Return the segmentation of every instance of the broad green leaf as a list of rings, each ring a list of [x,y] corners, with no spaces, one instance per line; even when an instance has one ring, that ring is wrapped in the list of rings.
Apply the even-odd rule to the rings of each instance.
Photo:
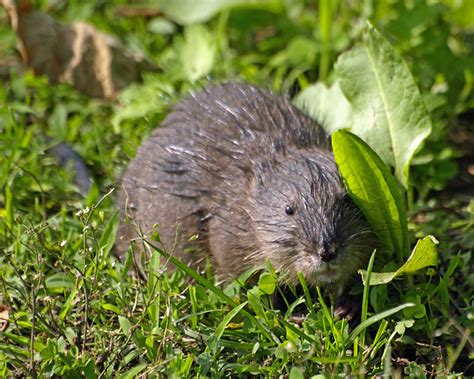
[[[49,291],[56,292],[61,292],[66,289],[75,289],[75,280],[73,276],[65,273],[60,272],[52,275],[45,279],[45,283],[46,287]]]
[[[132,325],[130,321],[125,317],[123,316],[119,316],[118,319],[119,319],[119,323],[123,333],[126,335],[129,335]]]
[[[262,273],[259,279],[258,286],[258,287],[261,292],[265,294],[271,294],[275,291],[277,283],[276,278],[272,275],[269,273]]]
[[[121,314],[122,312],[122,310],[120,308],[113,304],[107,303],[102,303],[101,306],[102,304],[103,309],[111,311],[117,314]]]
[[[317,83],[306,88],[295,98],[294,104],[301,109],[320,124],[329,135],[337,130],[350,127],[352,122],[352,109],[350,104],[344,96],[337,81],[328,88],[324,83]]]
[[[54,341],[52,339],[48,338],[47,344],[44,347],[39,353],[40,356],[42,361],[49,360],[53,359],[57,352],[57,348]]]
[[[407,328],[411,328],[414,324],[416,322],[412,319],[408,319],[410,320],[402,320],[398,322],[397,323],[395,327],[395,333],[396,331],[399,335],[403,335],[405,332]]]
[[[305,37],[305,36],[298,35],[288,41],[286,48],[273,56],[268,62],[268,66],[277,70],[280,66],[290,65],[294,67],[300,66],[310,66],[314,64],[318,53],[318,45],[314,38]]]
[[[439,242],[432,236],[428,236],[418,241],[407,261],[395,272],[379,273],[372,273],[370,279],[370,285],[377,285],[387,283],[391,281],[395,278],[404,274],[411,274],[426,267],[438,265],[438,258],[436,246]],[[365,270],[359,270],[365,284]]]
[[[304,379],[304,375],[302,371],[297,367],[292,367],[290,371],[289,378],[290,379]]]
[[[332,137],[332,144],[336,162],[350,196],[361,210],[377,235],[384,248],[379,249],[381,253],[390,255],[395,252],[401,264],[408,249],[408,234],[405,209],[399,185],[386,166],[373,150],[360,138],[349,132],[341,130],[335,132]]]
[[[119,377],[121,379],[132,379],[139,376],[138,375],[138,374],[149,366],[149,364],[147,363],[142,363],[135,366],[126,372],[117,377]]]
[[[425,317],[426,315],[426,309],[425,305],[420,302],[420,298],[418,297],[415,307],[409,309],[405,309],[404,308],[403,313],[406,318],[411,318],[420,319]],[[406,301],[413,301],[409,299],[411,298],[407,298]]]
[[[379,32],[369,25],[364,34],[362,43],[340,56],[335,67],[336,74],[340,81],[342,91],[353,107],[353,121],[351,131],[359,136],[370,145],[385,162],[394,167],[397,178],[406,188],[408,181],[408,169],[411,158],[422,142],[430,134],[432,125],[421,96],[407,65],[385,38],[381,36]]]
[[[74,345],[77,338],[77,332],[71,327],[66,327],[64,331],[64,333],[68,342],[71,344],[69,345]]]
[[[116,107],[115,111],[111,120],[114,131],[117,134],[121,133],[120,126],[123,121],[130,120],[139,120],[145,118],[151,118],[151,116],[163,113],[169,106],[169,99],[174,96],[174,90],[170,84],[165,82],[159,75],[145,74],[143,84],[132,84],[123,90],[119,96],[119,101],[120,105]]]
[[[140,351],[138,349],[134,349],[124,356],[120,363],[122,367],[125,367],[136,358],[140,355]]]
[[[148,28],[147,28],[151,33],[167,35],[170,35],[176,32],[176,25],[174,24],[170,21],[162,17],[157,17],[153,19],[148,23]]]
[[[214,64],[216,49],[215,39],[207,27],[203,25],[191,25],[186,28],[184,34],[184,39],[178,39],[176,47],[178,52],[179,62],[181,74],[184,78],[192,82],[208,74],[211,70]]]
[[[24,357],[29,357],[30,355],[29,347],[21,348],[18,347],[10,343],[5,344],[1,343],[0,344],[0,351],[5,353],[10,354],[13,356]]]
[[[3,332],[2,334],[7,338],[15,343],[20,345],[29,346],[30,342],[30,339],[26,336],[22,336],[7,332]]]
[[[156,4],[163,13],[175,22],[182,25],[188,25],[194,23],[203,22],[207,21],[222,10],[238,6],[245,6],[260,7],[273,11],[279,10],[281,7],[281,0],[203,0],[199,1],[193,0],[157,0]]]
[[[409,273],[413,273],[425,267],[432,266],[436,266],[438,262],[438,258],[436,244],[437,246],[438,242],[433,236],[427,236],[422,239],[417,241],[417,243],[412,253],[405,264],[397,271],[400,274]]]

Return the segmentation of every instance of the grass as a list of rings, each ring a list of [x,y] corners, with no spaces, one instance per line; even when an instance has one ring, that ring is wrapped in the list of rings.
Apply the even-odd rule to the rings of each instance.
[[[359,279],[353,290],[363,295],[362,322],[354,326],[333,317],[331,300],[323,293],[312,296],[309,290],[292,302],[286,313],[272,307],[271,294],[278,290],[276,273],[270,267],[255,281],[243,277],[225,286],[215,286],[211,270],[202,277],[157,249],[145,268],[148,278],[145,282],[131,273],[131,255],[121,262],[113,252],[117,217],[114,188],[135,149],[166,114],[171,105],[191,89],[206,85],[206,75],[192,83],[181,73],[172,73],[171,68],[180,61],[182,26],[169,35],[150,35],[145,19],[121,19],[113,26],[107,20],[114,7],[97,8],[74,1],[52,10],[57,18],[69,21],[75,13],[120,36],[130,47],[137,42],[162,68],[161,72],[146,77],[143,84],[128,87],[118,101],[90,99],[65,85],[53,85],[29,72],[9,67],[5,83],[0,89],[0,316],[8,318],[8,326],[0,321],[0,377],[159,377],[286,376],[290,378],[391,375],[416,377],[473,375],[472,251],[474,246],[474,204],[467,192],[451,190],[448,183],[456,174],[459,158],[468,159],[468,152],[447,138],[460,112],[472,108],[473,97],[466,84],[458,85],[459,77],[445,71],[444,56],[430,48],[446,40],[471,41],[469,29],[461,29],[454,18],[447,20],[437,6],[420,1],[415,8],[432,12],[434,19],[418,21],[406,6],[394,5],[389,16],[378,5],[370,17],[388,35],[410,63],[435,124],[434,132],[415,161],[413,183],[409,198],[409,226],[412,239],[431,234],[439,238],[440,266],[403,281],[364,289]],[[218,36],[218,56],[227,58],[213,63],[210,74],[215,81],[240,78],[291,94],[319,77],[330,79],[333,59],[353,42],[351,19],[361,23],[362,2],[345,8],[338,2],[325,1],[321,31],[314,31],[319,12],[312,3],[276,12],[265,8],[226,10],[202,24]],[[79,152],[95,177],[94,189],[84,199],[73,185],[71,169],[60,169],[48,149],[57,141],[67,141]],[[0,47],[13,56],[16,41],[5,21],[0,27]],[[471,72],[469,57],[462,54],[452,58],[452,71]],[[422,34],[408,35],[398,25],[404,20]],[[315,49],[317,60],[300,52],[308,48]],[[167,270],[167,260],[180,268],[173,272]],[[447,86],[447,92],[433,90],[434,84]],[[440,31],[433,38],[431,28]],[[304,318],[297,310],[304,307]]]

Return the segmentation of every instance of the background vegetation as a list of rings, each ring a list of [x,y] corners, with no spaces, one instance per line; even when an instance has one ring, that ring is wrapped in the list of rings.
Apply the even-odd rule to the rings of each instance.
[[[470,1],[438,0],[371,1],[345,0],[200,1],[153,1],[137,8],[124,2],[72,1],[34,1],[34,7],[66,24],[81,19],[118,38],[129,51],[142,51],[157,68],[143,75],[143,82],[126,86],[116,99],[92,98],[66,84],[54,84],[18,63],[18,37],[0,7],[0,74],[4,83],[0,90],[0,376],[134,377],[142,376],[276,376],[301,377],[387,374],[411,377],[473,375],[473,294],[474,200],[474,135],[472,126],[474,114],[474,10]],[[412,161],[412,173],[406,197],[411,242],[429,234],[439,239],[439,266],[405,281],[372,287],[366,297],[368,316],[382,315],[374,324],[355,335],[345,320],[333,320],[328,300],[306,296],[297,301],[309,310],[299,327],[292,318],[271,308],[266,294],[274,291],[275,275],[270,269],[255,286],[238,281],[222,289],[213,286],[211,274],[190,284],[183,270],[168,275],[155,256],[147,269],[149,277],[146,283],[128,274],[131,262],[119,262],[112,253],[117,216],[112,189],[142,140],[158,125],[173,104],[188,92],[212,82],[239,80],[257,84],[292,97],[317,81],[332,85],[336,58],[358,42],[369,19],[404,58],[414,76],[433,123],[432,132]],[[87,197],[82,197],[73,182],[73,169],[60,169],[50,149],[62,140],[68,142],[83,158],[96,181]],[[408,302],[417,305],[382,318],[383,312]]]

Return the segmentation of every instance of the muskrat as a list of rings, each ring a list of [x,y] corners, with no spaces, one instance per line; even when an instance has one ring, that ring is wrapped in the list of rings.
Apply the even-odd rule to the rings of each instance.
[[[250,85],[230,83],[212,86],[177,103],[159,128],[142,144],[123,177],[118,201],[122,209],[122,220],[128,216],[129,222],[120,224],[118,250],[124,252],[132,239],[138,237],[137,228],[149,239],[155,225],[164,248],[195,268],[203,269],[208,259],[217,277],[224,280],[234,278],[249,268],[263,267],[267,258],[280,274],[283,283],[298,284],[297,272],[301,272],[309,286],[329,287],[339,297],[359,269],[365,267],[374,242],[374,236],[360,212],[347,195],[331,151],[329,137],[320,126],[285,99]]]

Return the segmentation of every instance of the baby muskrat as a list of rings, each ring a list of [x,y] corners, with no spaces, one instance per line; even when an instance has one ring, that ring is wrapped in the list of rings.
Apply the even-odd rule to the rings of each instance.
[[[203,269],[208,258],[217,278],[226,280],[236,277],[247,269],[263,267],[267,258],[280,274],[283,283],[298,284],[297,272],[301,272],[309,285],[326,287],[339,297],[358,270],[366,265],[375,237],[346,192],[330,149],[330,140],[321,127],[283,98],[250,85],[229,83],[210,87],[177,103],[159,128],[142,144],[123,177],[119,200],[122,211],[122,221],[127,215],[129,223],[122,223],[119,233],[118,251],[123,253],[132,239],[138,237],[136,229],[149,238],[155,225],[164,248],[197,269]]]

